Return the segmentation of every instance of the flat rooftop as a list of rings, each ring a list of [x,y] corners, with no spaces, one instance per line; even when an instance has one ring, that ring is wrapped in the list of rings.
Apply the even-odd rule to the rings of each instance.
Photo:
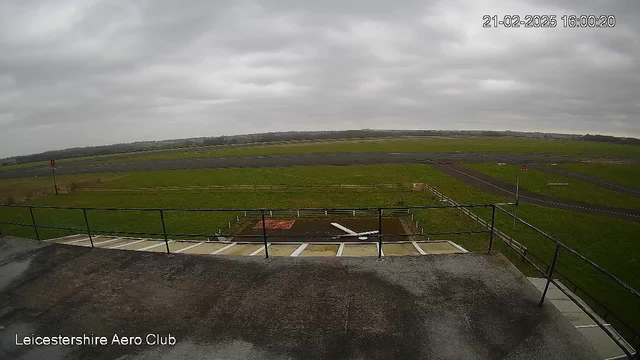
[[[540,293],[507,259],[497,252],[488,255],[480,253],[374,258],[358,257],[226,257],[88,248],[4,237],[0,242],[0,358],[83,359],[87,358],[174,359],[597,359],[595,351],[565,317],[550,303],[538,308]],[[143,345],[139,346],[16,346],[16,335],[22,336],[79,336],[83,334],[112,338],[114,334],[145,337],[149,334],[172,335],[177,340],[174,346]]]

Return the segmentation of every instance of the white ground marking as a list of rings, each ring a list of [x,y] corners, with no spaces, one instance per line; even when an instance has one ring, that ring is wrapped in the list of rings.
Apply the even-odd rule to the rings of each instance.
[[[468,251],[460,246],[450,241],[446,241],[450,244],[458,249],[464,253],[468,253]]]
[[[415,247],[418,252],[422,255],[426,255],[426,253],[423,249],[419,247],[417,243],[414,241],[412,241],[413,246]]]
[[[209,254],[211,255],[215,255],[224,251],[230,248],[235,245],[237,244],[235,243],[231,243],[226,246],[211,253]]]
[[[342,237],[348,237],[355,236],[359,237],[360,240],[366,240],[367,238],[365,235],[377,234],[378,233],[377,229],[376,231],[372,231],[362,232],[358,233],[341,225],[337,223],[331,223],[333,226],[347,233],[347,235],[340,235],[336,237],[332,237],[335,239]]]
[[[294,257],[296,257],[300,255],[309,245],[308,243],[303,243],[289,256]]]
[[[345,227],[337,223],[331,223],[331,225],[349,234],[353,235],[357,235],[357,233],[356,232]]]
[[[263,251],[264,251],[265,247],[263,246],[261,247],[255,251],[248,255],[250,256],[254,256],[258,254]],[[267,248],[271,246],[271,244],[269,244],[268,243]]]
[[[63,244],[69,245],[80,242],[84,241],[89,240],[89,239],[88,235],[87,237],[82,239],[70,241],[68,242],[64,242]]]
[[[143,239],[142,240],[138,240],[130,242],[128,242],[114,246],[107,248],[110,249],[116,249],[130,245],[136,244],[147,240]]]
[[[606,360],[624,360],[628,359],[627,355],[620,355],[618,356],[611,357],[609,358],[604,359]],[[633,355],[636,353],[632,351],[631,354]]]
[[[576,325],[575,328],[585,328],[598,327],[600,326],[596,324],[592,324],[590,325]],[[610,326],[610,324],[603,324],[603,326]]]
[[[190,249],[194,248],[203,244],[205,242],[200,242],[193,245],[180,249],[174,252],[176,253],[180,253]]]
[[[74,235],[70,235],[58,238],[54,238],[48,239],[43,240],[43,241],[50,242],[65,240],[71,238],[76,238],[79,236],[85,236],[81,234],[76,234]]]
[[[117,238],[113,239],[99,242],[94,242],[94,246],[99,246],[97,245],[105,244],[113,242],[120,240],[122,240],[122,238]]]
[[[165,242],[162,242],[158,241],[161,243],[152,245],[139,249],[136,250],[138,251],[144,251],[157,247],[165,245]],[[174,242],[173,240],[169,240],[166,244]]]
[[[338,251],[336,255],[337,257],[341,257],[343,253],[345,245],[345,243],[341,243],[339,247]]]

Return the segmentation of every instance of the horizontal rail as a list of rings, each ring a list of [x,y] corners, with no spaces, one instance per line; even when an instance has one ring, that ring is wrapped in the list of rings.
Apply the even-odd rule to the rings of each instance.
[[[524,260],[543,276],[548,276],[549,265],[539,258],[530,252],[523,254],[517,249],[510,244],[505,242],[505,244],[517,253],[521,255],[523,260]],[[630,326],[609,310],[592,296],[574,284],[576,290],[580,290],[599,306],[604,309],[629,331],[636,337],[637,335],[631,326]],[[584,311],[599,327],[603,327],[599,320],[581,304],[572,296],[567,293],[567,291],[557,284],[557,281],[552,278],[551,282]],[[608,329],[604,329],[605,333],[624,351],[626,355],[631,356],[631,355],[626,348]],[[543,270],[528,257],[531,256],[541,263],[547,266],[547,271]],[[557,270],[553,272],[571,283],[574,283]],[[631,360],[633,357],[629,357]]]
[[[625,282],[614,275],[608,271],[587,258],[583,255],[574,250],[565,244],[556,239],[552,236],[539,229],[533,225],[520,218],[516,215],[504,209],[499,206],[496,206],[498,209],[539,233],[549,239],[585,262],[592,266],[599,271],[617,283],[631,293],[640,299],[640,293]]]
[[[192,211],[197,212],[240,212],[249,211],[253,212],[270,211],[276,212],[293,211],[329,211],[333,210],[360,211],[377,211],[378,209],[387,210],[410,210],[450,208],[469,208],[492,207],[494,204],[471,204],[449,205],[415,206],[393,207],[371,207],[349,208],[257,208],[245,209],[241,208],[233,209],[209,208],[114,208],[83,207],[48,206],[32,205],[10,205],[2,204],[0,207],[15,208],[50,209],[79,210],[108,211],[179,211],[188,212]],[[504,203],[504,205],[510,205],[516,203]]]
[[[298,189],[377,189],[410,189],[413,184],[333,184],[311,185],[297,185],[275,184],[270,185],[266,184],[262,185],[241,185],[236,184],[232,185],[205,185],[183,186],[136,187],[76,187],[72,191],[87,192],[133,192],[156,191],[179,191],[202,190],[275,190]]]

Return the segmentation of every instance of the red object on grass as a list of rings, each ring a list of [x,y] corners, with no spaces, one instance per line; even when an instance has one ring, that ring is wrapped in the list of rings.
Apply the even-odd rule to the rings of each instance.
[[[265,226],[267,230],[277,230],[275,229],[287,230],[291,229],[295,221],[296,220],[265,220]],[[256,225],[255,228],[260,229],[262,229],[262,222],[263,221],[259,220]]]
[[[526,167],[522,167],[521,170],[524,171],[528,171],[528,168]]]

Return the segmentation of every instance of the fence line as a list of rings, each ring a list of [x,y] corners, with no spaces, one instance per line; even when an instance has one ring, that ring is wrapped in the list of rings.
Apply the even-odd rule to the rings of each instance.
[[[565,276],[559,273],[555,268],[560,248],[564,249],[568,251],[607,276],[633,295],[640,298],[640,294],[633,288],[581,254],[567,246],[541,230],[504,209],[498,203],[492,210],[498,209],[539,233],[556,244],[556,251],[551,265],[548,265],[538,257],[533,254],[523,245],[503,232],[495,228],[495,213],[493,214],[491,223],[483,220],[467,208],[460,208],[461,214],[465,214],[487,229],[492,227],[491,233],[494,234],[531,265],[548,279],[541,299],[540,304],[543,302],[550,283],[555,285],[587,314],[623,351],[631,360],[635,356],[629,351],[625,345],[621,343],[611,331],[585,309],[583,305],[578,303],[574,297],[577,297],[577,290],[580,290],[600,307],[606,311],[605,320],[607,316],[611,315],[632,334],[630,341],[632,344],[636,339],[640,339],[640,335],[630,326],[598,301],[583,289],[579,288],[576,284]],[[554,272],[565,280],[573,285],[575,295],[571,296],[567,290],[563,289],[552,277]],[[428,190],[435,194],[439,199],[451,205],[458,205],[455,201],[441,193],[437,189],[426,184],[421,184]],[[546,266],[544,270],[534,263],[529,257],[533,257],[537,261]]]
[[[171,186],[149,187],[128,188],[118,187],[77,187],[70,189],[75,192],[134,192],[157,191],[182,191],[215,190],[235,190],[254,191],[277,190],[293,190],[297,189],[306,190],[319,190],[328,189],[332,190],[339,189],[354,189],[358,190],[363,189],[403,189],[410,190],[411,184],[349,184],[305,185],[272,184],[256,185],[249,185],[233,184],[231,185],[214,185],[192,186]]]
[[[419,184],[435,194],[448,205],[411,206],[393,207],[329,208],[283,209],[205,209],[183,208],[98,208],[76,207],[37,206],[27,205],[0,205],[2,207],[29,208],[31,224],[15,223],[0,221],[0,224],[7,224],[21,226],[33,227],[37,240],[41,239],[37,228],[47,228],[65,230],[79,230],[74,228],[57,227],[38,225],[32,209],[83,210],[86,228],[93,246],[92,234],[99,233],[150,235],[163,236],[168,254],[170,252],[168,238],[169,234],[166,230],[164,212],[233,212],[236,216],[236,221],[240,221],[240,216],[253,216],[259,214],[262,221],[263,235],[250,235],[255,238],[263,238],[265,246],[265,255],[268,259],[268,237],[277,238],[278,236],[268,235],[265,216],[273,217],[274,212],[278,214],[294,214],[308,213],[314,216],[329,216],[351,214],[356,215],[360,214],[373,215],[378,218],[378,234],[371,237],[377,237],[378,257],[381,257],[383,240],[383,236],[394,236],[399,234],[382,234],[382,217],[387,216],[408,215],[413,210],[440,209],[454,208],[459,209],[461,215],[465,214],[490,231],[468,232],[452,232],[448,234],[490,233],[489,248],[490,253],[494,234],[547,277],[547,283],[541,299],[541,305],[550,283],[554,283],[553,275],[558,253],[561,247],[615,280],[627,290],[640,297],[638,292],[582,255],[578,253],[532,225],[503,209],[500,205],[514,205],[513,203],[495,204],[481,204],[461,205],[441,193],[437,189],[425,184]],[[542,270],[529,259],[528,255],[540,260],[528,251],[526,247],[507,235],[495,228],[495,211],[496,207],[543,235],[556,244],[556,251],[553,262],[546,270]],[[86,213],[93,210],[104,211],[145,211],[158,212],[162,227],[162,233],[124,232],[91,229]],[[479,207],[492,208],[492,218],[490,223],[473,214],[470,209]],[[598,319],[587,313],[612,338],[631,359],[631,354]],[[637,333],[617,316],[612,314],[619,322],[630,330],[633,335],[632,342],[638,337]],[[411,236],[416,235],[426,236],[430,234],[401,234]],[[211,234],[189,234],[206,237]],[[595,301],[603,308],[607,308]]]

